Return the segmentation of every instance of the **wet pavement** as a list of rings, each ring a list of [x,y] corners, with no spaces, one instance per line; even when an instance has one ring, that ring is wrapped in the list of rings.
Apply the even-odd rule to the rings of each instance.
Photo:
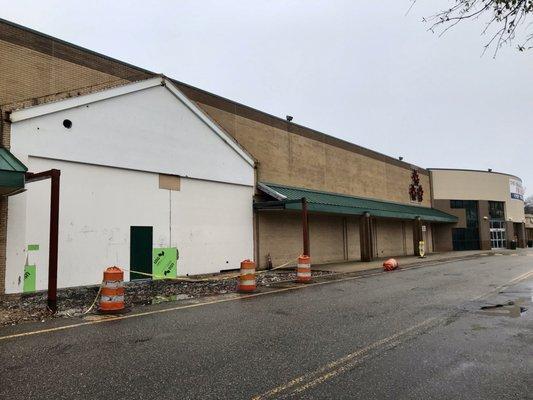
[[[253,296],[225,295],[206,302],[196,299],[162,303],[144,307],[141,314],[134,310],[123,318],[103,320],[93,316],[72,320],[58,320],[37,324],[31,323],[0,329],[0,398],[19,399],[34,398],[51,399],[92,398],[139,399],[274,399],[278,398],[317,399],[530,399],[533,378],[533,254],[531,250],[498,257],[492,256],[367,276],[352,276],[295,289],[286,283]]]

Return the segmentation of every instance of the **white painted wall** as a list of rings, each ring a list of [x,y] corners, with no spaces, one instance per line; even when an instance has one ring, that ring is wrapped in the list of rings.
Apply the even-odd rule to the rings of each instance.
[[[58,286],[65,287],[100,283],[102,272],[107,266],[115,265],[130,268],[129,253],[130,226],[153,226],[153,247],[177,247],[179,251],[178,275],[210,273],[230,268],[238,268],[240,261],[253,256],[252,207],[253,187],[181,178],[181,191],[160,190],[158,174],[29,157],[28,165],[31,171],[40,171],[55,168],[61,169]],[[37,269],[37,291],[47,288],[50,182],[46,180],[28,184],[26,193],[9,198],[6,293],[22,292],[22,278],[27,244],[40,244],[40,250],[31,254]]]
[[[12,123],[11,151],[24,162],[27,155],[161,173],[254,186],[254,168],[224,142],[212,129],[165,87],[156,86],[150,88],[92,103]],[[62,126],[63,119],[72,120],[72,128],[67,129]]]
[[[167,87],[158,85],[131,92],[121,87],[119,95],[105,99],[101,95],[89,97],[100,100],[72,107],[73,99],[65,100],[66,107],[54,103],[52,113],[18,112],[11,127],[11,150],[33,173],[54,168],[61,170],[58,286],[65,287],[100,283],[103,269],[112,264],[130,268],[130,226],[153,226],[153,247],[177,247],[179,251],[178,274],[182,275],[218,272],[222,269],[237,268],[241,260],[253,257],[253,221],[252,202],[254,182],[253,160],[242,155],[208,123]],[[50,180],[28,183],[26,192],[9,198],[6,279],[6,293],[22,292],[28,244],[40,244],[40,251],[31,251],[31,258],[37,269],[37,291],[47,287],[49,230]],[[181,191],[159,189],[159,173],[181,176]],[[63,119],[71,119],[72,129],[63,128]]]

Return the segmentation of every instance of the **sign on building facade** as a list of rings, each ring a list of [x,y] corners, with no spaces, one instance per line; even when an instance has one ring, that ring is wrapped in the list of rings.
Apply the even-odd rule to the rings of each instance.
[[[510,178],[509,182],[510,186],[510,194],[512,199],[522,200],[523,202],[524,198],[524,190],[521,181],[516,179]]]

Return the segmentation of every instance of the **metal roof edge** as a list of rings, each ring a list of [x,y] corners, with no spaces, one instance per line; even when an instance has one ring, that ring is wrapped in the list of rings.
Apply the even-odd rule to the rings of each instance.
[[[57,112],[108,99],[143,90],[161,85],[164,78],[157,76],[158,77],[149,78],[145,80],[129,83],[122,85],[89,93],[57,100],[13,110],[10,115],[10,122],[17,122]]]
[[[218,136],[242,158],[254,168],[256,161],[242,146],[240,146],[232,136],[226,132],[192,101],[183,93],[179,90],[172,81],[164,76],[162,76],[162,85],[168,90],[191,111],[199,118]]]
[[[365,197],[346,194],[334,192],[330,192],[319,190],[317,190],[292,186],[268,182],[258,182],[264,185],[270,186],[269,185],[282,187],[284,188],[322,194],[328,195],[332,195],[363,200],[373,201],[404,206],[410,206],[423,209],[428,209],[433,210],[434,208],[421,205],[417,204],[409,204],[374,198]]]
[[[293,190],[341,197],[349,199],[360,200],[396,206],[405,207],[405,211],[391,211],[370,207],[359,207],[329,203],[318,203],[308,199],[309,204],[322,204],[329,207],[336,207],[340,209],[345,208],[357,209],[362,210],[361,213],[368,212],[372,215],[386,214],[394,218],[391,214],[407,214],[426,220],[431,220],[443,222],[449,222],[458,221],[457,217],[432,207],[401,203],[349,195],[295,187],[277,184],[262,182],[258,182],[258,186],[260,185],[275,193],[283,195],[270,186],[285,188],[289,190]],[[296,205],[289,208],[298,207]]]
[[[519,180],[521,182],[523,182],[521,178],[515,175],[502,172],[472,169],[450,168],[426,168],[426,170],[431,172],[434,171],[445,171],[466,172],[476,172],[490,174],[494,174],[503,175],[515,178]]]
[[[25,164],[24,164],[14,155],[6,148],[4,147],[0,147],[0,156],[7,164],[13,168],[12,172],[24,172],[24,173],[28,171],[28,169]]]

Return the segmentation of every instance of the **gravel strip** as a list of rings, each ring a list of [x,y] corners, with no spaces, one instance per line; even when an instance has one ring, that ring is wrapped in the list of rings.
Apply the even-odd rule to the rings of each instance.
[[[58,312],[53,316],[46,307],[46,292],[16,295],[8,295],[1,298],[0,309],[0,326],[13,325],[28,321],[44,321],[48,319],[62,317],[78,317],[86,311],[94,300],[98,291],[98,285],[63,289],[58,290]],[[139,280],[125,283],[126,291],[125,302],[127,308],[159,303],[163,302],[197,298],[235,292],[237,288],[237,278],[225,280],[200,282],[191,282],[167,280]],[[292,281],[296,278],[295,272],[279,270],[260,274],[256,277],[258,286],[265,286],[281,282]],[[312,276],[318,277],[332,274],[325,271],[313,271]],[[93,309],[90,313],[94,314],[97,310]]]

